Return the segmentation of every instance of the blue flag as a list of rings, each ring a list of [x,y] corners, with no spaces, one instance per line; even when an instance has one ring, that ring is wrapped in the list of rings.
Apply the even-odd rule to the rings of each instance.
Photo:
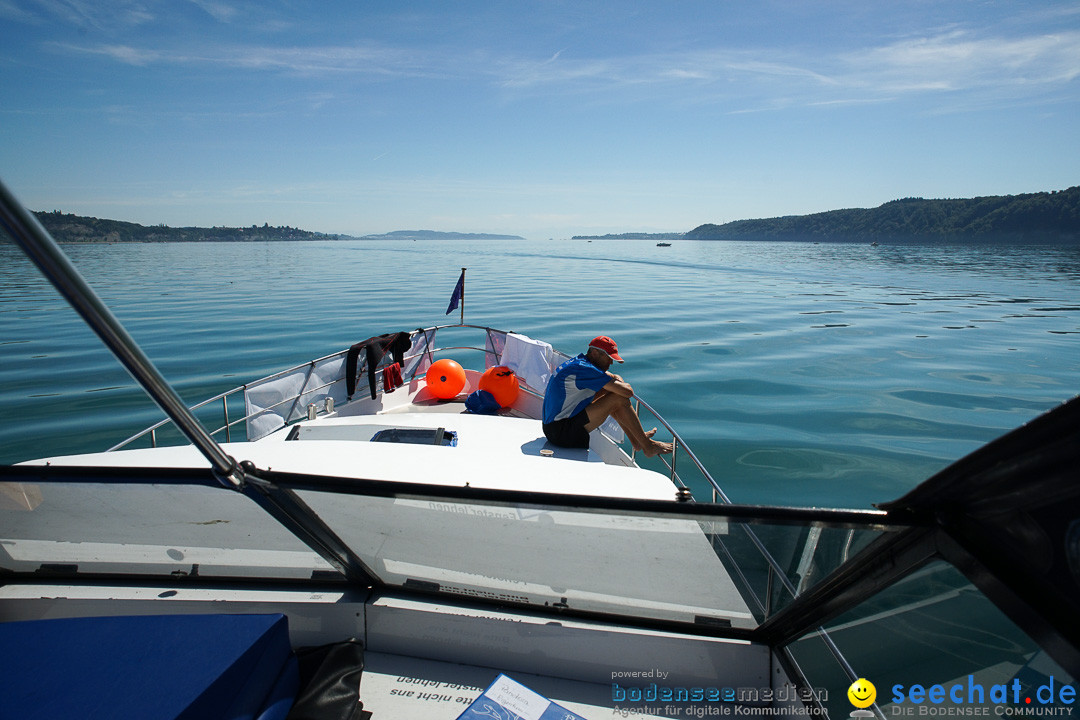
[[[465,270],[463,269],[452,295],[450,302],[445,314],[448,315],[457,309],[464,293],[464,288]]]

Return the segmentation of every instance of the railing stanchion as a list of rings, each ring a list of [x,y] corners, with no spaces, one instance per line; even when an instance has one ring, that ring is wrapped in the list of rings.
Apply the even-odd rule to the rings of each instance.
[[[225,428],[226,442],[231,442],[230,423],[228,412],[228,401],[227,403],[228,394],[222,396],[223,410]]]

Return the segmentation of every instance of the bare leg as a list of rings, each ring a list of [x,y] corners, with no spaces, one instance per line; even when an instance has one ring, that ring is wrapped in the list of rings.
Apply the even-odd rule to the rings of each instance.
[[[589,422],[584,429],[591,431],[604,422],[609,416],[614,418],[629,438],[634,448],[642,452],[648,457],[671,453],[673,449],[671,444],[654,440],[655,428],[649,431],[645,431],[632,407],[628,398],[612,393],[602,393],[587,408]]]

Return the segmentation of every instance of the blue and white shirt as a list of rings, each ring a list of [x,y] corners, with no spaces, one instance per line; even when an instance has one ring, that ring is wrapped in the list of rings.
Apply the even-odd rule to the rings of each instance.
[[[572,417],[585,408],[592,400],[596,393],[612,380],[610,376],[587,360],[585,354],[579,354],[576,358],[563,362],[549,381],[544,395],[543,412],[543,420],[545,424]]]

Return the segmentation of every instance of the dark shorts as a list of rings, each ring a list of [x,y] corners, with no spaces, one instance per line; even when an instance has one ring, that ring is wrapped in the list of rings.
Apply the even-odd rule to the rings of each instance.
[[[585,428],[589,420],[586,407],[574,416],[543,425],[543,430],[546,438],[552,443],[558,446],[568,448],[589,448],[589,433]]]

